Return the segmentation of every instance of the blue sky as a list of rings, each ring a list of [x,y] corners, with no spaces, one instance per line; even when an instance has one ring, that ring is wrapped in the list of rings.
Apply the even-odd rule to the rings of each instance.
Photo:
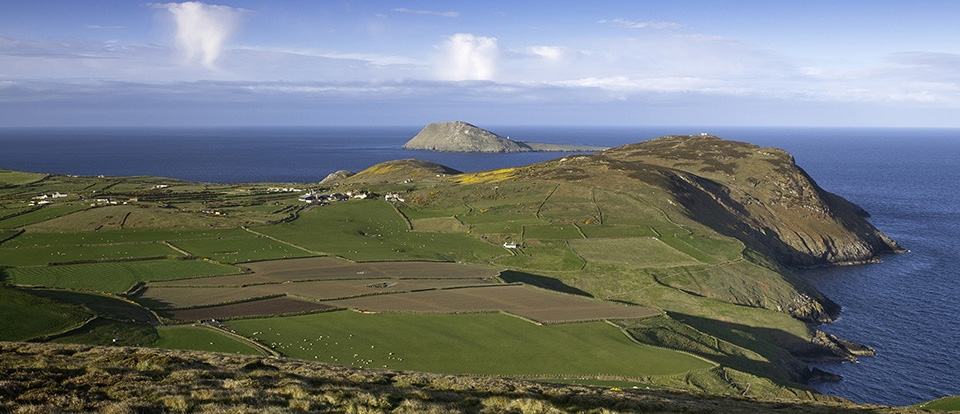
[[[37,1],[0,3],[0,126],[67,125],[412,125],[435,120],[462,119],[484,124],[643,125],[878,126],[960,127],[960,2],[952,1],[848,1],[589,1],[470,1],[239,1],[177,3],[126,1]]]

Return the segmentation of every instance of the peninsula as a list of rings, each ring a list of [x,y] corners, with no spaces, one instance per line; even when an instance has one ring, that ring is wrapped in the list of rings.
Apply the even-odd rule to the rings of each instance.
[[[300,371],[353,378],[324,391],[390,390],[388,378],[440,392],[439,384],[465,384],[485,395],[529,386],[550,393],[594,395],[601,388],[554,388],[513,381],[527,379],[647,390],[650,398],[672,404],[709,395],[723,413],[749,410],[741,398],[791,404],[795,412],[857,410],[845,401],[812,392],[807,382],[838,378],[806,364],[811,360],[853,361],[873,351],[818,329],[838,316],[839,306],[806,282],[793,268],[870,262],[902,248],[869,222],[865,210],[823,189],[782,150],[700,135],[665,137],[588,154],[570,155],[524,166],[468,173],[417,159],[386,161],[354,173],[339,171],[310,183],[211,184],[150,177],[72,176],[0,170],[0,342],[0,373],[18,399],[0,402],[0,411],[34,403],[32,396],[69,394],[71,383],[88,389],[111,387],[94,369],[128,373],[137,378],[164,378],[164,384],[211,376],[241,382],[250,388],[210,385],[228,396],[256,387],[261,372],[289,375],[268,380],[282,385]],[[461,122],[425,127],[430,135],[449,128],[475,149],[535,149]],[[164,400],[150,393],[136,403],[143,407],[235,405],[246,400],[219,400],[183,387]],[[331,408],[314,389],[288,392],[306,410]],[[79,393],[86,401],[81,410],[99,410],[117,402],[98,399],[118,393]],[[26,367],[62,365],[72,360],[69,370],[45,370],[41,381]],[[230,372],[218,371],[227,352],[254,356],[229,358]],[[564,398],[560,411],[590,411]],[[626,411],[643,411],[651,407],[639,400],[623,406]],[[384,407],[403,411],[397,398],[385,400]],[[142,348],[171,348],[201,353],[172,353]],[[114,359],[132,351],[138,358]],[[545,399],[537,390],[525,398]]]
[[[450,152],[473,152],[496,153],[529,152],[587,152],[600,151],[607,148],[594,146],[536,143],[513,140],[463,121],[441,122],[428,124],[403,146],[404,149],[415,150],[424,150]]]

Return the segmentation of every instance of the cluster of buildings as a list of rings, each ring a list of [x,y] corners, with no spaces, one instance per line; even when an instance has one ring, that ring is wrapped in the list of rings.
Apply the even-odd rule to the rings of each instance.
[[[292,187],[270,187],[266,189],[266,191],[272,193],[281,193],[300,192],[305,191],[304,189],[300,189]]]
[[[49,204],[51,204],[53,199],[64,198],[69,195],[65,193],[55,192],[51,194],[43,194],[33,197],[32,200],[28,204],[31,206],[39,206]]]
[[[338,192],[326,194],[315,192],[309,192],[300,196],[299,200],[306,203],[323,205],[339,201],[345,201],[351,199],[366,199],[375,197],[374,194],[364,190],[358,191],[348,191],[344,193],[340,193]]]
[[[138,202],[138,197],[133,197],[125,201],[119,201],[114,199],[106,198],[97,198],[93,200],[94,202],[89,204],[92,207],[111,205],[126,205],[130,203],[134,203]]]
[[[299,197],[299,201],[311,204],[325,205],[333,202],[344,201],[352,199],[372,199],[378,197],[377,194],[364,190],[353,191],[326,193],[322,193],[314,191],[307,192]],[[386,193],[382,198],[388,202],[406,202],[400,193]]]
[[[405,202],[404,198],[398,193],[389,193],[385,195],[384,196],[384,200],[388,202]]]

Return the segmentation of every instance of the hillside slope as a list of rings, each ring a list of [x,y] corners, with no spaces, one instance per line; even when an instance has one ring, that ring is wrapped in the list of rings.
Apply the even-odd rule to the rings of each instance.
[[[725,140],[710,136],[700,137],[670,136],[642,143],[615,148],[602,154],[603,159],[665,167],[675,171],[662,171],[663,176],[688,215],[723,234],[740,239],[752,248],[770,255],[787,265],[812,266],[826,264],[862,263],[875,260],[877,255],[901,250],[897,244],[864,219],[869,216],[864,210],[841,197],[823,190],[784,150]]]
[[[838,401],[811,402],[771,401],[714,397],[659,390],[626,389],[547,384],[503,379],[374,370],[360,370],[304,361],[205,353],[132,348],[0,342],[0,410],[22,412],[294,412],[313,411],[336,412],[398,413],[449,412],[485,413],[506,412],[529,413],[598,412],[610,413],[627,412],[683,413],[697,412],[749,413],[766,412],[793,413],[902,413],[923,412],[915,409],[864,406]]]

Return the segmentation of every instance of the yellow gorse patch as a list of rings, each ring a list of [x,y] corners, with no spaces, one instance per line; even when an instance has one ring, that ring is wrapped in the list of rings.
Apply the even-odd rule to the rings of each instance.
[[[455,178],[456,182],[463,184],[468,184],[487,183],[504,181],[513,177],[518,170],[518,168],[504,168],[495,170],[460,175]]]

